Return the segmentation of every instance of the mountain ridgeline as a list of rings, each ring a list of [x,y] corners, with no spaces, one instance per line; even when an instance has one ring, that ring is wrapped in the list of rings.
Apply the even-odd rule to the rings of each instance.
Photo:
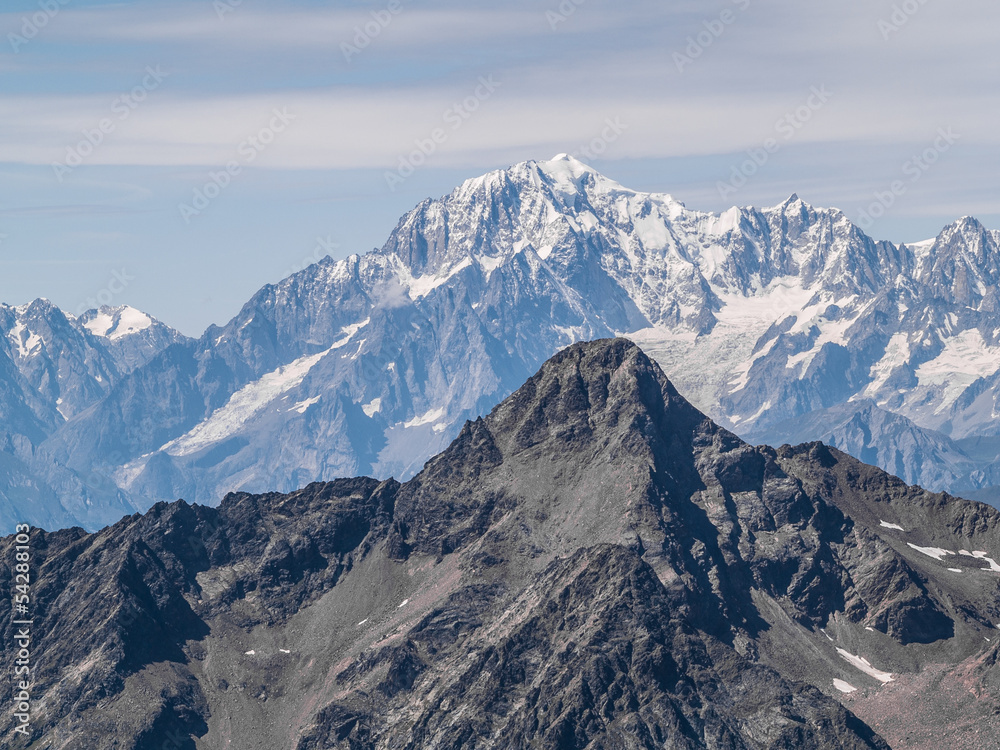
[[[10,529],[16,521],[98,528],[128,512],[180,497],[211,505],[229,491],[291,491],[309,482],[361,474],[408,479],[457,435],[463,423],[497,405],[555,352],[577,341],[623,335],[638,343],[665,369],[681,393],[720,424],[751,441],[824,440],[929,489],[990,498],[998,486],[1000,357],[1000,234],[967,217],[943,229],[936,239],[908,246],[874,241],[836,209],[816,209],[795,196],[770,209],[735,208],[718,215],[691,210],[667,194],[633,192],[568,156],[544,162],[526,162],[473,179],[441,199],[425,201],[404,216],[381,249],[335,261],[328,258],[257,293],[227,325],[213,326],[200,338],[94,335],[113,323],[106,312],[48,329],[9,319],[9,351],[0,353],[0,410],[9,415],[0,449],[0,514]]]
[[[41,447],[50,436],[104,399],[120,381],[174,344],[186,341],[186,337],[130,306],[104,307],[73,317],[44,299],[16,307],[0,305],[0,480],[0,529],[7,533],[19,522],[56,528],[85,523],[90,527],[115,520],[138,509],[126,493],[92,465],[76,471],[53,459]],[[136,420],[132,430],[148,429],[149,419]],[[115,457],[110,453],[103,458],[105,464]]]
[[[229,494],[217,508],[164,502],[91,535],[80,529],[32,532],[35,653],[39,654],[33,688],[38,707],[30,738],[18,740],[6,711],[0,725],[12,748],[91,750],[205,749],[558,748],[680,749],[983,748],[999,738],[1000,513],[988,506],[922,490],[820,443],[778,448],[752,447],[693,408],[634,343],[616,339],[577,344],[559,353],[487,416],[466,422],[455,439],[408,482],[360,478],[313,484],[289,494]],[[0,542],[0,580],[12,578],[14,536]],[[2,610],[0,632],[12,636],[11,614]]]

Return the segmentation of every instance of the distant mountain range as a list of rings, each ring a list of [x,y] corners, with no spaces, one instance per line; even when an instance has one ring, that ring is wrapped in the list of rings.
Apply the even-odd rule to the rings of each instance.
[[[558,349],[577,341],[623,334],[642,345],[691,401],[723,426],[751,440],[780,443],[820,438],[928,488],[990,499],[1000,481],[994,463],[1000,451],[1000,234],[964,217],[927,242],[904,246],[872,240],[837,209],[815,209],[795,196],[773,209],[734,208],[720,215],[690,210],[671,196],[630,191],[571,157],[526,163],[469,180],[445,198],[425,201],[403,217],[382,249],[336,261],[328,258],[256,294],[232,321],[192,341],[133,310],[101,310],[74,320],[43,301],[1,311],[7,349],[0,353],[0,413],[6,416],[0,462],[0,522],[95,528],[164,499],[215,504],[227,491],[291,491],[311,481],[358,475],[407,479],[457,435],[461,425],[499,403]]]
[[[46,747],[80,750],[158,750],[162,748],[480,750],[519,748],[670,750],[992,749],[1000,736],[1000,577],[1000,512],[988,506],[921,490],[818,442],[777,449],[750,446],[694,409],[635,344],[619,338],[575,345],[559,353],[487,416],[463,423],[455,440],[408,482],[359,478],[312,484],[290,494],[229,494],[218,508],[166,502],[91,535],[80,529],[31,532],[33,699],[37,708],[27,737],[16,736],[14,712],[0,713],[0,728],[11,749]],[[375,329],[360,329],[325,357],[357,363]],[[13,580],[15,536],[0,540],[0,581]],[[12,609],[0,607],[0,634],[13,639]],[[0,675],[0,692],[12,696],[12,669]],[[402,380],[407,359],[394,359]]]
[[[41,447],[45,441],[107,396],[129,373],[143,366],[162,351],[187,339],[172,329],[131,307],[105,307],[75,318],[43,299],[18,307],[0,305],[0,501],[0,528],[9,532],[18,522],[54,528],[83,524],[92,528],[138,509],[129,497],[103,474],[88,466],[75,471],[52,459]]]

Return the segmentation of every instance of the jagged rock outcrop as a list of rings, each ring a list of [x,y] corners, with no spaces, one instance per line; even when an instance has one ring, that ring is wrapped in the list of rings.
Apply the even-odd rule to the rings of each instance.
[[[228,491],[291,491],[309,482],[359,474],[408,479],[457,435],[463,424],[496,406],[559,349],[576,341],[623,334],[638,343],[667,371],[679,391],[718,423],[749,439],[782,431],[806,440],[828,439],[825,416],[868,401],[887,418],[863,417],[869,434],[837,445],[857,446],[889,471],[951,494],[990,491],[1000,479],[989,463],[931,443],[994,436],[1000,405],[1000,304],[996,289],[1000,234],[966,216],[924,244],[896,245],[868,237],[840,210],[815,208],[796,196],[770,208],[735,208],[716,215],[689,209],[670,195],[632,191],[569,156],[529,161],[468,180],[447,196],[422,202],[403,217],[382,248],[338,260],[328,258],[261,290],[225,325],[210,327],[197,341],[173,340],[153,325],[123,337],[137,312],[106,309],[81,316],[74,332],[99,344],[83,363],[76,349],[51,362],[35,352],[48,335],[7,320],[10,354],[40,389],[25,408],[15,386],[10,403],[0,401],[31,437],[31,456],[0,446],[25,466],[11,481],[57,472],[67,480],[11,500],[25,519],[75,518],[90,529],[115,520],[121,507],[144,509],[160,499],[214,503]],[[57,405],[53,373],[62,373],[58,388],[78,395]],[[115,363],[128,362],[123,377],[100,375]],[[101,493],[81,490],[75,474],[101,486]]]
[[[695,410],[633,343],[620,339],[575,345],[561,352],[487,416],[467,423],[453,443],[409,482],[355,479],[313,484],[291,494],[229,494],[218,508],[165,502],[95,534],[74,530],[32,533],[36,653],[34,742],[10,747],[155,748],[171,737],[183,748],[567,748],[914,748],[892,717],[904,710],[941,716],[954,708],[954,693],[917,689],[931,672],[970,686],[960,722],[940,722],[939,740],[960,749],[999,735],[994,635],[1000,618],[1000,513],[987,506],[923,491],[819,443],[775,449],[749,446]],[[11,579],[11,537],[0,544],[0,581]],[[10,640],[11,615],[0,611],[0,634]],[[10,738],[11,716],[0,729]]]

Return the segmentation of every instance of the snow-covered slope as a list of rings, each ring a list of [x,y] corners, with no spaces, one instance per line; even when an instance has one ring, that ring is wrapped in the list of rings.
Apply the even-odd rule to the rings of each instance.
[[[774,208],[734,208],[719,215],[691,210],[669,195],[633,192],[569,156],[545,162],[526,162],[467,181],[446,197],[425,201],[404,216],[381,250],[337,261],[326,259],[256,294],[227,326],[210,328],[200,340],[171,346],[128,374],[98,402],[63,425],[42,446],[55,462],[75,471],[106,464],[118,485],[140,504],[179,497],[214,504],[227,490],[290,490],[312,480],[359,474],[409,476],[456,434],[464,420],[477,417],[508,394],[558,349],[579,340],[626,334],[658,360],[681,391],[716,420],[743,435],[781,425],[811,437],[817,411],[861,401],[911,421],[874,420],[893,429],[872,437],[873,457],[885,456],[900,423],[957,437],[994,433],[1000,384],[1000,314],[997,234],[967,217],[948,227],[934,240],[908,247],[874,241],[835,209],[816,209],[795,196]],[[111,340],[122,325],[101,311],[86,320],[87,332]]]
[[[151,358],[171,345],[185,341],[186,337],[149,315],[130,306],[124,305],[115,307],[103,306],[98,309],[88,311],[79,317],[77,322],[89,331],[111,355],[120,371],[126,373],[147,363]]]
[[[47,420],[55,410],[57,422],[75,415],[103,397],[117,381],[171,344],[184,340],[182,335],[147,315],[127,306],[88,311],[77,319],[66,313],[44,298],[16,307],[0,304],[0,352],[13,362],[20,373],[51,408],[38,416]]]
[[[0,524],[5,530],[23,522],[62,526],[115,520],[123,513],[137,510],[124,492],[100,469],[119,460],[107,454],[94,464],[73,471],[53,459],[39,446],[65,423],[103,400],[118,382],[170,344],[185,340],[179,333],[131,307],[102,308],[74,318],[43,298],[17,307],[0,304]]]

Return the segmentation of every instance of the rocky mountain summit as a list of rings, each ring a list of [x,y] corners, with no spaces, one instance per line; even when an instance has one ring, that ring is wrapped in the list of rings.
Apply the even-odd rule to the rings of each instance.
[[[668,194],[631,191],[570,156],[525,162],[466,181],[447,196],[422,202],[403,217],[382,248],[338,260],[327,258],[257,293],[232,320],[190,341],[135,311],[100,310],[73,320],[41,301],[0,314],[10,351],[0,351],[0,412],[10,417],[0,432],[0,520],[98,528],[131,511],[181,497],[210,505],[230,491],[292,491],[310,482],[359,475],[408,479],[457,436],[463,424],[499,404],[558,350],[577,341],[614,336],[630,337],[664,368],[681,393],[718,423],[751,442],[822,440],[930,489],[999,500],[1000,316],[997,293],[1000,235],[967,216],[944,228],[937,238],[908,246],[875,241],[838,210],[816,208],[795,196],[772,208],[734,208],[719,215],[692,210]]]
[[[922,490],[820,443],[777,448],[750,446],[694,408],[635,344],[617,338],[574,345],[560,352],[485,417],[467,421],[453,441],[410,480],[342,479],[283,494],[230,493],[217,508],[164,502],[93,534],[77,529],[32,532],[36,717],[31,738],[10,748],[153,750],[171,741],[176,748],[590,748],[984,748],[1000,741],[998,646],[1000,642],[1000,513],[985,505]],[[12,580],[12,536],[0,544],[0,580]],[[0,630],[10,643],[11,615],[3,611]],[[11,738],[11,715],[3,714],[0,731]]]
[[[138,508],[179,497],[210,503],[230,490],[292,490],[309,481],[361,474],[407,478],[458,434],[463,422],[491,408],[514,390],[552,354],[575,341],[625,334],[644,347],[668,372],[680,391],[719,423],[750,439],[773,439],[776,426],[852,450],[856,443],[822,427],[824,410],[875,407],[910,423],[914,443],[967,439],[995,434],[1000,320],[995,293],[999,235],[967,217],[944,229],[936,240],[911,246],[874,241],[836,209],[816,209],[795,196],[772,209],[736,208],[719,215],[691,210],[669,195],[631,191],[569,156],[545,162],[526,162],[470,180],[446,197],[425,201],[404,217],[381,249],[337,261],[328,259],[259,292],[229,324],[209,329],[201,339],[169,349],[134,371],[90,410],[51,432],[41,449],[58,465],[82,472],[96,465]],[[990,465],[951,444],[935,467],[939,453],[896,452],[899,420],[868,420],[868,448],[887,469],[932,488],[972,493],[995,485]]]
[[[161,351],[186,340],[181,334],[140,311],[127,306],[101,307],[75,318],[45,299],[15,307],[0,304],[0,507],[0,529],[6,532],[21,522],[58,528],[82,523],[93,528],[139,510],[137,504],[98,467],[115,462],[116,456],[107,452],[101,462],[72,469],[55,460],[40,446],[69,422],[95,406],[135,369],[144,366]],[[131,430],[148,429],[149,419],[137,419]]]

